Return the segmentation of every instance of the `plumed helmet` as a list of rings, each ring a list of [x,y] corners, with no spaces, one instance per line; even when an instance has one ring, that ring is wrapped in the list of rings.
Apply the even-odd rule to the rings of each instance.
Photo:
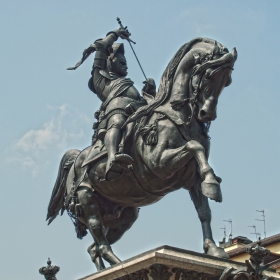
[[[124,46],[123,43],[115,43],[117,44],[113,44],[112,47],[114,55],[116,55],[118,53],[122,54],[123,56],[125,52],[124,50]]]
[[[115,58],[117,55],[121,55],[124,56],[125,50],[124,52],[124,47],[123,43],[117,43],[112,45],[111,49],[108,50],[111,52],[111,53],[107,60],[107,67],[109,71],[114,73],[118,73],[118,70],[120,67],[119,63],[115,60]]]

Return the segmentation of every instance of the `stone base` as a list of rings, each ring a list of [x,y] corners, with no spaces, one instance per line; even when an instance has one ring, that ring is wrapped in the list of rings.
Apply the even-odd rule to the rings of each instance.
[[[225,269],[229,267],[236,269],[246,270],[246,265],[241,263],[232,261],[209,256],[203,254],[168,246],[162,246],[146,252],[101,271],[79,279],[80,280],[139,280],[219,280],[219,279]],[[268,270],[263,273],[265,277],[272,277],[276,280],[280,279],[280,275],[276,274],[273,270]]]

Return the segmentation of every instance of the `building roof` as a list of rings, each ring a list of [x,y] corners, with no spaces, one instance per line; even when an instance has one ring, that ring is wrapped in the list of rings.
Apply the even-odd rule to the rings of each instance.
[[[253,243],[246,245],[242,246],[242,247],[227,251],[227,254],[231,257],[245,253],[246,253],[246,248],[250,247],[257,244],[257,242],[253,242]],[[280,242],[280,234],[278,234],[262,239],[261,242],[261,246],[263,246],[265,247],[271,244],[273,244],[277,242]]]
[[[280,259],[278,259],[273,261],[269,263],[268,263],[270,268],[277,270],[280,268]]]

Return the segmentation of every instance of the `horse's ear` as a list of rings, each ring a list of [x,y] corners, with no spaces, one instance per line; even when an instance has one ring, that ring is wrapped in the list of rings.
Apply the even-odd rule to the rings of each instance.
[[[195,60],[195,64],[198,64],[199,62],[199,58],[200,58],[199,54],[195,53],[194,52],[193,56]]]
[[[235,47],[234,47],[231,52],[232,56],[233,54],[234,60],[235,61],[236,61],[238,56],[237,53],[237,51]]]

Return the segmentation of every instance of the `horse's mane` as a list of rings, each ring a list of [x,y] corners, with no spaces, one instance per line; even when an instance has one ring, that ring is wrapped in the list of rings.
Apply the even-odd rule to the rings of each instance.
[[[178,66],[180,62],[187,52],[191,49],[193,45],[197,43],[208,39],[198,37],[183,45],[177,52],[171,60],[165,70],[161,78],[160,85],[157,93],[153,102],[145,106],[141,107],[127,119],[125,125],[130,122],[133,122],[144,116],[148,116],[158,107],[163,104],[165,100],[169,97],[170,91],[173,85],[173,78]]]

